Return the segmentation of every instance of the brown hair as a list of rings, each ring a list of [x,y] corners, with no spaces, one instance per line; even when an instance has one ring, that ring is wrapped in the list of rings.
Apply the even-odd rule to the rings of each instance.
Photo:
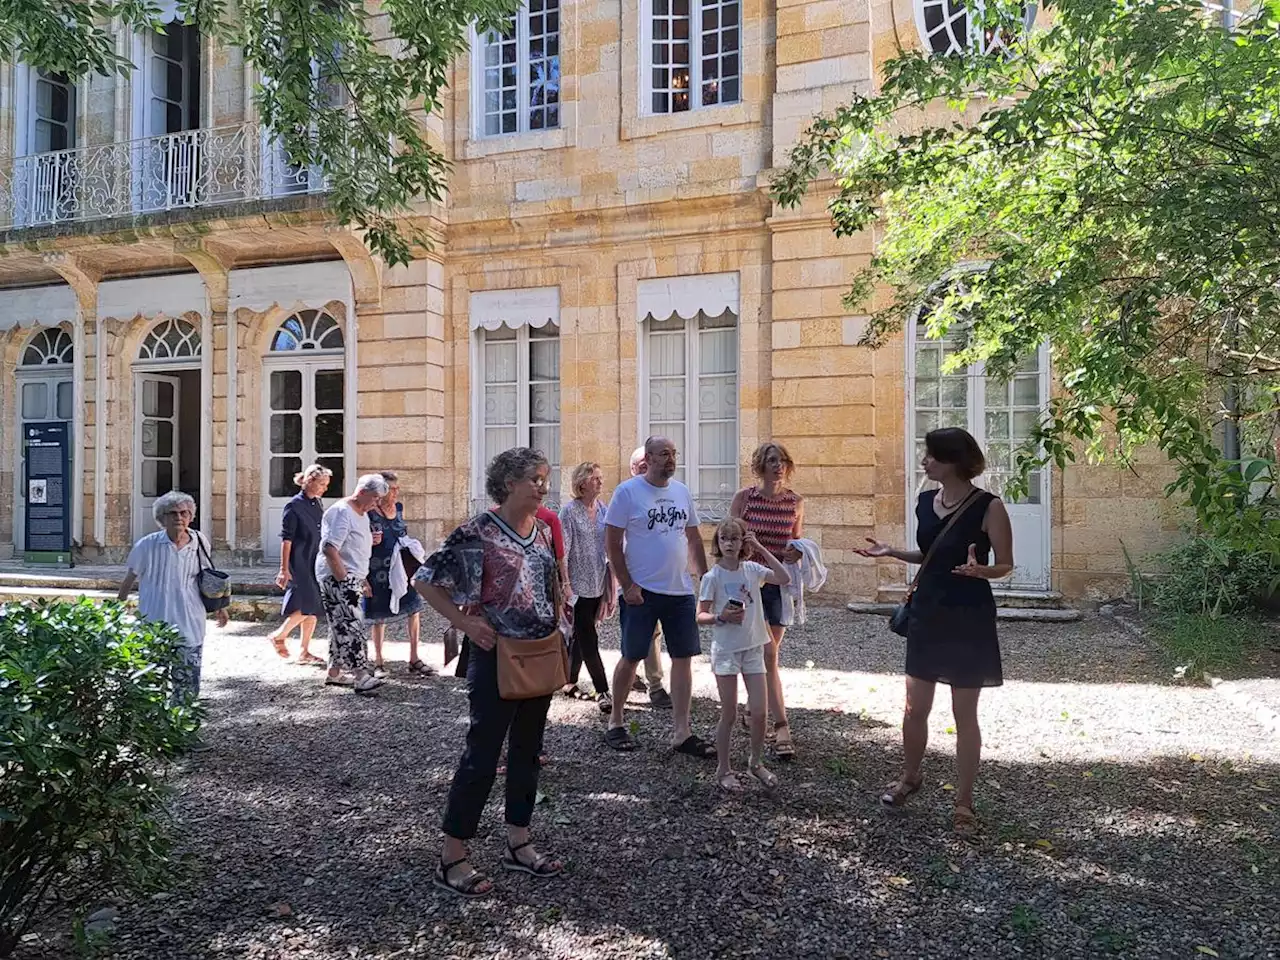
[[[740,538],[746,538],[747,528],[743,521],[734,517],[729,517],[719,523],[714,533],[711,547],[713,556],[720,559],[723,555],[719,541],[722,533],[726,534],[736,532]]]
[[[380,471],[380,474],[384,480],[386,480],[389,484],[394,483],[398,483],[398,476],[396,472],[388,470]]]
[[[583,487],[594,471],[600,468],[598,463],[591,461],[586,461],[575,467],[571,475],[571,489],[574,499],[580,499],[583,495]]]
[[[925,447],[929,455],[938,462],[954,466],[958,474],[966,480],[970,480],[982,474],[986,468],[985,456],[974,437],[966,430],[956,427],[936,428],[925,435]]]
[[[788,452],[781,443],[770,440],[758,446],[751,456],[751,465],[752,473],[757,477],[763,477],[765,466],[765,462],[769,455],[776,452],[783,466],[783,479],[789,481],[795,469],[795,465]]]

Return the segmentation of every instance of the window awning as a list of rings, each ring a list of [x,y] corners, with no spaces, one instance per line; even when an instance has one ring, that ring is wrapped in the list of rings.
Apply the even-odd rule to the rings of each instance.
[[[194,312],[203,315],[207,312],[207,301],[204,282],[199,273],[188,273],[105,281],[98,286],[97,316],[101,319],[111,318],[127,321],[139,316],[152,317],[162,314],[168,317],[179,317],[188,312]]]
[[[229,311],[245,308],[262,313],[276,305],[291,311],[307,308],[318,309],[333,301],[349,303],[351,296],[351,277],[344,260],[337,260],[237,269],[229,273]]]
[[[472,293],[470,299],[470,329],[495,331],[504,325],[513,330],[525,326],[541,328],[551,323],[559,325],[559,286],[486,291]]]
[[[727,310],[732,310],[736,315],[739,311],[739,274],[735,272],[640,280],[637,289],[637,321],[642,322],[651,317],[656,320],[666,320],[675,314],[685,320],[692,320],[700,311],[710,317],[720,316]]]
[[[76,320],[78,306],[76,297],[71,287],[65,284],[5,290],[0,290],[0,331],[16,328],[51,327]]]

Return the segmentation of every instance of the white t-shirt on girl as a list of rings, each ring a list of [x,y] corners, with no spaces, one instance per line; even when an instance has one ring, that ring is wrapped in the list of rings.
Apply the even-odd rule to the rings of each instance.
[[[716,649],[723,652],[738,652],[765,645],[769,640],[760,592],[760,588],[770,575],[769,567],[749,561],[740,564],[737,570],[731,571],[718,564],[712,567],[702,579],[700,586],[700,601],[712,601],[712,612],[720,616],[730,599],[737,599],[744,605],[745,617],[742,624],[716,623],[712,629],[712,641]]]

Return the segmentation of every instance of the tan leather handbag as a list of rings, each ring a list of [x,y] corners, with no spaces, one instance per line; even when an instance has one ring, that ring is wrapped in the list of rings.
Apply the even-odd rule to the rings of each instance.
[[[500,697],[505,700],[526,700],[550,695],[568,684],[569,660],[562,633],[557,630],[548,636],[534,640],[515,639],[499,636],[497,644],[497,674]]]

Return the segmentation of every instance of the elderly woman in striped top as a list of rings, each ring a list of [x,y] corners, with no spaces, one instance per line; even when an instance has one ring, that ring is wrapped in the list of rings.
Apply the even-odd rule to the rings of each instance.
[[[804,499],[789,488],[795,465],[783,444],[770,441],[759,446],[752,455],[751,467],[758,484],[739,491],[733,499],[730,510],[732,516],[741,519],[763,548],[785,563],[794,563],[800,559],[800,551],[787,545],[803,535]],[[774,722],[775,753],[781,761],[794,758],[795,750],[787,717],[778,665],[779,648],[785,632],[781,588],[770,583],[761,587],[761,599],[771,641],[765,648],[768,708]]]

